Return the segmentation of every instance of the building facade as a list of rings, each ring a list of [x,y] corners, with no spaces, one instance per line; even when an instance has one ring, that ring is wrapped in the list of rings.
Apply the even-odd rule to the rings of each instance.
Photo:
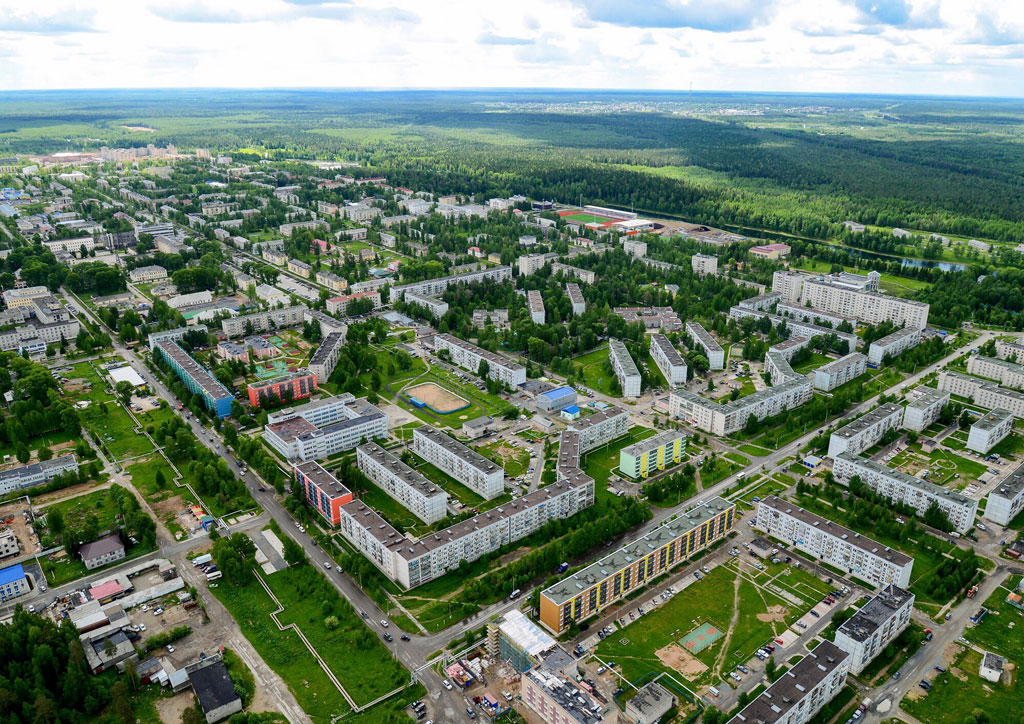
[[[852,352],[815,370],[814,387],[821,390],[830,391],[864,374],[866,370],[867,357],[860,353]]]
[[[1021,464],[992,490],[988,497],[983,517],[999,525],[1006,526],[1024,509],[1024,464]]]
[[[914,400],[908,403],[905,408],[903,422],[903,428],[920,433],[933,424],[939,418],[942,408],[949,402],[950,396],[949,392],[930,388],[920,388],[923,393]]]
[[[687,382],[688,368],[681,354],[664,334],[655,334],[650,337],[650,354],[652,359],[658,367],[670,388],[678,387],[683,385]]]
[[[856,676],[907,627],[910,621],[915,597],[908,591],[893,585],[887,585],[838,628],[834,637],[834,644],[849,655],[849,671]]]
[[[971,426],[966,446],[970,450],[987,455],[992,448],[1011,433],[1013,428],[1014,418],[1013,414],[1008,410],[997,408],[984,415]]]
[[[471,489],[488,501],[504,493],[504,471],[502,467],[487,459],[448,435],[428,425],[414,429],[412,449],[417,455]]]
[[[182,347],[172,338],[158,340],[153,347],[154,352],[170,366],[175,375],[179,377],[191,393],[200,397],[207,409],[224,419],[231,414],[231,406],[234,396],[207,370],[186,353]]]
[[[360,470],[373,482],[390,496],[426,523],[431,524],[445,517],[447,510],[448,495],[441,489],[404,463],[400,458],[371,442],[361,445],[357,449],[357,463]]]
[[[668,430],[652,437],[624,448],[620,451],[619,466],[620,473],[628,476],[634,480],[647,477],[651,474],[682,462],[685,458],[686,433],[676,430]]]
[[[913,327],[905,327],[871,343],[868,353],[868,361],[875,366],[882,364],[886,357],[894,358],[904,351],[917,346],[922,340],[921,330]]]
[[[340,521],[340,512],[341,506],[350,502],[354,499],[351,491],[338,481],[336,477],[323,468],[320,464],[314,461],[310,461],[292,466],[295,481],[301,488],[311,506],[332,526],[337,526]]]
[[[642,380],[640,373],[623,342],[616,339],[609,339],[609,355],[612,367],[618,379],[623,397],[640,397]]]
[[[249,383],[247,387],[249,404],[254,407],[258,407],[276,403],[308,398],[318,389],[317,375],[305,369],[300,369],[264,381]]]
[[[694,321],[688,321],[685,326],[687,332],[693,341],[704,353],[708,361],[710,369],[715,370],[724,369],[724,351],[720,344],[707,332],[703,326]]]
[[[513,388],[526,382],[526,368],[501,356],[448,334],[438,334],[433,336],[432,343],[435,353],[447,350],[453,363],[460,367],[474,373],[478,372],[481,360],[487,361],[489,367],[487,376]]]
[[[391,303],[402,299],[405,292],[411,291],[428,296],[440,297],[450,285],[480,283],[487,281],[500,282],[511,279],[511,268],[507,266],[496,266],[465,274],[427,280],[410,284],[391,287],[389,294]]]
[[[78,471],[78,462],[74,454],[68,453],[46,461],[42,461],[16,467],[0,472],[0,495],[5,495],[11,492],[48,482],[59,475]]]
[[[843,453],[858,455],[874,445],[890,430],[899,430],[903,417],[903,407],[894,403],[886,403],[839,428],[830,436],[828,457],[834,458]]]
[[[341,351],[345,346],[347,331],[347,327],[342,331],[325,333],[319,346],[311,358],[307,368],[315,376],[317,384],[323,384],[329,379],[340,358]]]
[[[716,275],[718,268],[718,260],[716,256],[703,254],[696,254],[691,257],[691,266],[693,273],[700,275],[698,276]]]
[[[304,313],[307,308],[303,305],[295,305],[268,311],[225,319],[221,323],[223,332],[229,337],[235,337],[301,325],[304,321]]]

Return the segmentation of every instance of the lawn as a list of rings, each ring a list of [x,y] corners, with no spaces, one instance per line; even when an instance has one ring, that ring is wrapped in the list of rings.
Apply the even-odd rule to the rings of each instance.
[[[602,346],[597,349],[573,359],[573,364],[583,368],[583,379],[587,387],[613,397],[622,397],[621,392],[617,394],[612,391],[612,381],[616,379],[615,375],[606,371],[606,363],[609,358],[608,346]]]
[[[461,501],[466,508],[477,508],[482,512],[511,501],[511,495],[507,493],[490,500],[484,500],[480,495],[431,464],[424,462],[419,457],[415,458],[419,464],[412,466],[427,478],[447,492],[451,497]]]
[[[743,467],[723,457],[716,457],[710,462],[706,461],[699,469],[700,476],[702,484],[705,488],[722,480]]]
[[[747,443],[740,445],[737,449],[741,452],[756,457],[767,456],[771,451],[756,445]]]
[[[757,497],[763,500],[769,496],[779,494],[790,486],[782,482],[772,479],[765,479],[754,486],[743,490],[740,494],[730,496],[730,500],[734,501],[741,507],[748,509],[752,509],[754,504],[753,498]]]
[[[1005,602],[1005,597],[1015,589],[1022,577],[1018,575],[1012,575],[983,603],[990,613],[977,625],[968,627],[964,633],[964,637],[984,648],[1013,659],[1019,659],[1024,649],[1024,612]]]
[[[831,358],[828,357],[817,352],[812,352],[811,357],[793,368],[796,373],[804,374],[820,367],[831,361]]]
[[[68,528],[76,528],[81,526],[89,515],[96,515],[98,522],[98,530],[102,531],[115,527],[116,521],[117,508],[109,493],[109,489],[103,489],[58,502],[48,506],[41,511],[44,515],[56,510],[60,511]]]
[[[502,466],[509,477],[517,477],[525,473],[530,466],[530,457],[529,450],[522,448],[511,448],[506,442],[500,441],[475,448],[480,454]],[[501,450],[505,452],[503,456]]]
[[[154,447],[148,438],[135,432],[135,423],[124,409],[114,401],[109,401],[103,406],[95,402],[88,407],[79,411],[79,415],[84,428],[96,435],[108,453],[117,460],[133,457],[153,451]]]
[[[48,558],[43,560],[41,564],[46,574],[47,579],[51,587],[62,585],[88,575],[99,573],[110,566],[121,565],[127,561],[144,555],[156,550],[156,546],[129,545],[126,549],[126,558],[96,569],[88,570],[80,559],[66,556],[55,560]]]
[[[78,441],[79,437],[78,433],[73,435],[63,431],[56,431],[29,438],[25,443],[30,451],[35,451],[44,447],[52,448],[56,445],[64,444],[68,442]],[[12,445],[0,446],[0,456],[4,456],[8,455],[13,457],[16,453],[16,448]],[[54,450],[54,456],[61,454]]]
[[[655,435],[657,431],[653,429],[634,426],[627,435],[604,446],[595,449],[586,454],[581,462],[584,472],[595,480],[595,498],[598,502],[603,498],[607,500],[611,498],[611,494],[607,491],[613,470],[617,468],[619,463],[620,451],[631,444]]]
[[[981,679],[978,673],[982,654],[973,650],[967,650],[960,654],[948,672],[938,675],[933,681],[933,688],[927,693],[915,688],[913,696],[908,694],[901,702],[901,707],[917,719],[928,724],[961,724],[968,721],[974,721],[973,713],[980,710],[986,714],[991,722],[1016,722],[1024,702],[1024,694],[1016,678],[1011,684],[1006,683],[1005,672],[1003,682],[996,684]]]

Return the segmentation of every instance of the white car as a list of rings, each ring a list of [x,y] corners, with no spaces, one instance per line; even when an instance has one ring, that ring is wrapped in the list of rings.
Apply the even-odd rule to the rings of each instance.
[[[381,622],[380,623],[383,628],[389,628],[389,622],[383,619],[379,621]]]
[[[140,609],[144,612],[148,611],[149,609],[148,605],[147,604],[143,604]]]
[[[446,690],[451,691],[453,687],[452,686],[447,679],[443,679],[442,683]]]
[[[153,611],[155,617],[160,615],[163,614],[164,610],[162,607],[159,607]]]
[[[175,649],[174,649],[173,645],[168,645],[166,648],[168,653],[174,653]]]
[[[328,570],[332,569],[331,568],[331,566],[329,562],[325,561],[323,563],[324,568]]]
[[[146,631],[147,628],[145,624],[139,624],[139,631],[143,631],[142,632]]]

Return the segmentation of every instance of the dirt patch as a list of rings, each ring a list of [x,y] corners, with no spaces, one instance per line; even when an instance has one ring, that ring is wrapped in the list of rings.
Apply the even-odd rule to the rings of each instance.
[[[21,555],[37,553],[41,549],[33,530],[26,521],[25,514],[28,508],[19,501],[0,507],[0,530],[11,529],[21,544]]]
[[[784,622],[789,610],[784,606],[776,605],[774,606],[770,606],[766,612],[757,614],[757,620],[764,622]]]
[[[499,568],[504,566],[522,557],[531,550],[529,547],[521,547],[500,557],[500,563]]]
[[[33,506],[37,509],[54,502],[62,500],[67,498],[76,497],[85,493],[109,487],[109,483],[98,485],[94,482],[89,482],[81,484],[75,485],[32,498]]]
[[[156,709],[161,721],[165,724],[181,724],[183,711],[195,705],[195,697],[191,691],[183,691],[169,698],[159,698],[155,703]]]
[[[654,652],[658,659],[667,666],[677,671],[686,679],[693,680],[705,672],[709,668],[674,642]]]
[[[407,388],[405,392],[407,396],[416,398],[423,403],[430,409],[440,414],[446,414],[457,411],[469,405],[468,401],[463,398],[433,382],[426,382],[413,387]],[[458,419],[466,419],[465,415]]]

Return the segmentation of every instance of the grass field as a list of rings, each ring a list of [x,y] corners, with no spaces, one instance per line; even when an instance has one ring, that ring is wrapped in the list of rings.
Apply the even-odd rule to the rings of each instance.
[[[581,224],[591,224],[589,223],[604,224],[617,220],[609,217],[601,216],[586,212],[575,212],[573,213],[563,213],[559,215],[569,222]]]
[[[969,721],[978,721],[972,716],[975,711],[985,712],[990,722],[1007,722],[1017,721],[1024,702],[1024,691],[1021,687],[1016,667],[1012,673],[1014,677],[1012,683],[1006,683],[1006,673],[1002,682],[997,684],[982,680],[978,674],[982,653],[972,650],[966,650],[959,655],[947,673],[939,674],[933,681],[933,688],[927,694],[918,689],[904,697],[900,705],[905,711],[926,724],[962,724]]]
[[[983,604],[990,612],[978,625],[969,627],[964,632],[965,638],[988,650],[1018,660],[1024,652],[1024,611],[1008,604],[1005,599],[1008,594],[1014,591],[1021,580],[1021,575],[1011,575]]]
[[[113,401],[108,401],[104,412],[100,405],[95,403],[79,412],[83,427],[95,434],[113,457],[118,460],[138,456],[154,450],[153,445],[146,436],[135,434],[135,424],[129,415],[120,405]]]
[[[96,516],[98,523],[98,530],[103,531],[114,527],[116,522],[117,508],[109,493],[109,489],[104,489],[82,495],[50,505],[43,509],[44,515],[59,509],[68,528],[79,528],[90,515]]]
[[[483,456],[503,466],[506,475],[510,477],[517,477],[525,473],[530,466],[530,455],[529,450],[517,447],[513,448],[503,441],[499,441],[475,448]]]
[[[657,431],[653,429],[634,426],[627,435],[605,446],[596,449],[586,454],[581,462],[584,472],[595,480],[595,500],[611,500],[611,494],[607,491],[613,468],[617,468],[619,463],[620,451],[631,444],[655,435]]]
[[[583,370],[584,382],[587,387],[613,397],[621,397],[621,393],[615,394],[612,389],[612,382],[615,378],[615,375],[606,371],[605,367],[609,354],[607,346],[603,346],[584,355],[575,358],[571,361],[576,365],[582,366]]]

